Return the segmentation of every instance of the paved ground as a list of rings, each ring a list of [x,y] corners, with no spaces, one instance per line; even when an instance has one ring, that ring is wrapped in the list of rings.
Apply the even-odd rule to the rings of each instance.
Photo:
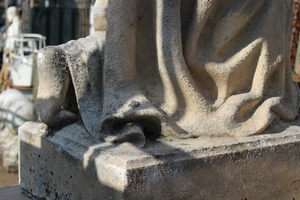
[[[16,186],[12,186],[3,188],[0,188],[0,200],[29,200],[31,199],[27,197],[23,194],[22,193],[20,188],[17,184]]]
[[[0,154],[0,200],[30,200],[26,196],[22,194],[20,189],[18,185],[18,174],[16,173],[7,173],[3,166],[2,165],[2,157]]]
[[[2,165],[2,157],[0,154],[0,188],[7,187],[5,186],[10,186],[18,184],[18,174],[16,173],[7,173],[3,166]],[[1,197],[0,199],[2,200]]]

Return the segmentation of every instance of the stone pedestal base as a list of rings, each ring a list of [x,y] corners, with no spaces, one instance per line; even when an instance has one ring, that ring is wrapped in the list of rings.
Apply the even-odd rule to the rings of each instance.
[[[160,140],[148,142],[145,148],[139,149],[129,144],[115,145],[93,141],[88,135],[82,134],[84,130],[75,125],[64,128],[54,135],[51,130],[47,132],[44,124],[28,122],[19,129],[20,147],[20,185],[24,193],[37,199],[112,199],[207,199],[299,199],[300,195],[300,128],[296,126],[290,126],[280,133],[262,135],[244,138],[204,138],[184,140],[168,141]]]

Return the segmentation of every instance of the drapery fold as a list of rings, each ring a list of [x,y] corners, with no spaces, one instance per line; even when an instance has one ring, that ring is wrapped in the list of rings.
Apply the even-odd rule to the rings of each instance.
[[[214,0],[109,0],[106,15],[107,20],[106,35],[103,44],[103,64],[99,63],[101,70],[96,71],[101,82],[96,87],[98,92],[90,92],[82,91],[75,80],[76,74],[75,67],[70,66],[71,74],[77,98],[86,95],[92,96],[97,94],[98,103],[77,100],[80,108],[93,107],[97,109],[96,117],[92,122],[88,120],[93,109],[80,109],[82,121],[89,121],[85,126],[99,127],[92,129],[87,129],[90,134],[96,137],[101,137],[108,141],[122,141],[132,133],[141,138],[143,134],[153,134],[181,138],[205,136],[245,136],[262,133],[272,122],[279,120],[293,120],[297,115],[299,104],[299,92],[291,77],[289,54],[289,39],[291,28],[291,20],[292,0],[262,0],[258,1],[248,0],[239,1],[233,0],[220,1]],[[88,74],[92,69],[90,64],[82,64],[82,67],[87,69],[87,73],[81,77],[89,82],[88,84],[95,85],[93,78],[89,78],[93,73]],[[92,53],[85,53],[88,57],[92,57]],[[82,42],[83,48],[88,45]]]

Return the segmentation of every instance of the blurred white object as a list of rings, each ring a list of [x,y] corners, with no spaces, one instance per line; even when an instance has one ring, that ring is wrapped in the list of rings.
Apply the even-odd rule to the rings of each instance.
[[[22,125],[25,121],[32,121],[36,120],[37,116],[36,116],[34,107],[33,103],[29,101],[27,97],[20,91],[15,89],[10,89],[6,90],[0,94],[0,130],[6,127],[10,130],[11,133],[16,134],[17,134],[17,128]]]
[[[5,40],[6,38],[5,44],[5,48],[9,49],[12,48],[13,48],[14,39],[13,38],[18,36],[21,32],[21,21],[18,14],[18,10],[17,7],[13,6],[7,8],[6,14],[7,22],[11,25],[9,25],[5,34],[4,35]]]
[[[3,166],[8,170],[6,171],[15,172],[18,170],[18,150],[19,152],[18,143],[18,138],[17,131],[18,127],[22,125],[25,121],[34,121],[38,118],[35,112],[34,104],[30,101],[27,98],[21,91],[14,89],[8,89],[0,94],[0,152],[3,156]]]
[[[45,7],[49,7],[49,0],[45,0]]]
[[[45,42],[46,38],[44,36],[37,34],[20,34],[20,36],[14,38],[13,48],[10,49],[10,53],[9,54],[11,63],[9,67],[10,71],[10,75],[14,86],[29,87],[33,85],[32,75],[33,73],[34,57],[38,51],[39,50],[46,45]]]

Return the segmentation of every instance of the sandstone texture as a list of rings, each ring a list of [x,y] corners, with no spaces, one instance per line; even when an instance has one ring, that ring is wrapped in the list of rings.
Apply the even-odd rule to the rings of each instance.
[[[106,199],[164,199],[168,200],[179,199],[229,199],[272,199],[276,200],[300,198],[299,190],[300,186],[300,129],[298,124],[287,127],[280,133],[241,138],[205,138],[177,140],[164,140],[148,141],[145,147],[141,149],[129,143],[124,143],[119,145],[95,142],[93,138],[82,134],[83,129],[66,127],[54,135],[44,124],[28,122],[19,128],[21,158],[20,185],[23,192],[34,199],[87,199],[91,200]]]
[[[223,1],[211,0],[167,0],[163,1],[137,0],[96,0],[94,16],[95,34],[57,46],[45,47],[38,56],[39,87],[37,97],[37,113],[43,123],[28,122],[19,128],[20,148],[20,185],[23,192],[34,199],[234,199],[298,199],[300,183],[299,151],[300,143],[298,111],[299,107],[299,89],[292,79],[290,64],[290,37],[293,0],[246,0],[242,1],[230,0]]]
[[[125,141],[138,141],[142,147],[148,136],[158,135],[170,138],[220,137],[231,136],[237,137],[261,134],[273,123],[294,120],[298,113],[299,103],[299,94],[298,87],[292,80],[290,64],[290,40],[293,0],[229,1],[187,0],[152,1],[144,0],[98,0],[95,5],[95,35],[90,36],[58,46],[47,47],[38,55],[38,65],[40,81],[37,104],[38,114],[43,122],[52,128],[60,128],[79,121],[93,138],[110,142],[121,143]]]

